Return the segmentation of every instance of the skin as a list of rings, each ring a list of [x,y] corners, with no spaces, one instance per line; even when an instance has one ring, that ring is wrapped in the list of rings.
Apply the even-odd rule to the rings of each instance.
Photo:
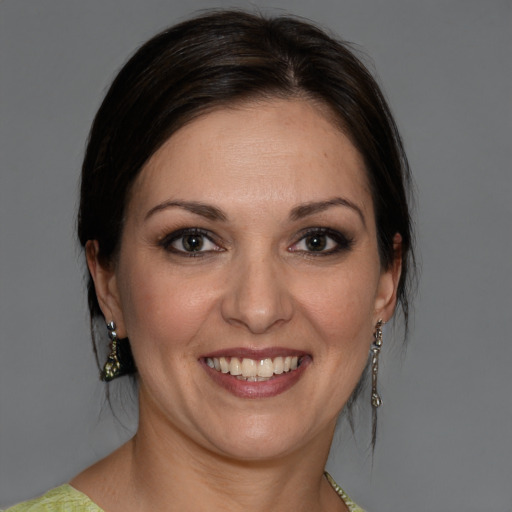
[[[87,259],[105,319],[116,321],[119,337],[129,336],[139,373],[140,419],[138,432],[129,443],[70,482],[106,510],[205,510],[248,510],[347,510],[322,476],[338,415],[359,380],[367,360],[375,323],[393,316],[400,269],[400,236],[395,237],[396,264],[384,270],[379,261],[373,206],[362,158],[351,142],[318,107],[305,101],[271,100],[208,113],[179,130],[151,158],[137,178],[128,203],[119,255],[111,265],[101,265],[97,258],[97,242],[87,243]],[[275,397],[240,398],[214,382],[201,361],[207,353],[228,351],[233,348],[301,350],[310,360],[295,384]],[[171,234],[188,227],[204,229],[203,248],[191,258],[184,250],[183,239]],[[319,235],[326,248],[311,250],[313,238]],[[309,228],[328,228],[328,234],[305,235]],[[191,201],[217,209],[213,212],[189,207]],[[303,208],[315,202],[317,208]]]

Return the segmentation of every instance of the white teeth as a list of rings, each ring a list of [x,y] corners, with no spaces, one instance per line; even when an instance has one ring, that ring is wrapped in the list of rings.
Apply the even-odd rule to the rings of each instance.
[[[234,357],[232,357],[230,362],[229,369],[229,373],[234,376],[243,374],[242,373],[241,366],[241,364],[238,358]]]
[[[260,377],[272,377],[272,376],[274,372],[274,366],[272,360],[273,359],[268,358],[266,359],[260,360],[258,365],[257,366],[257,375]]]
[[[221,372],[224,373],[228,373],[229,371],[230,365],[226,359],[225,357],[221,357],[219,360]]]
[[[249,382],[257,382],[266,381],[270,379],[271,378],[258,377],[260,376],[252,377],[244,377],[240,375],[235,377],[237,380],[241,380]]]
[[[228,373],[242,380],[246,380],[251,382],[267,380],[275,375],[279,375],[287,372],[296,370],[299,365],[299,356],[278,356],[273,359],[269,358],[258,360],[247,358],[240,359],[236,357],[207,358],[206,363],[209,367],[223,373]]]
[[[284,362],[283,357],[276,357],[274,360],[274,374],[282,374],[284,370]]]
[[[242,361],[242,376],[247,377],[256,377],[257,375],[257,363],[255,360],[244,358]]]

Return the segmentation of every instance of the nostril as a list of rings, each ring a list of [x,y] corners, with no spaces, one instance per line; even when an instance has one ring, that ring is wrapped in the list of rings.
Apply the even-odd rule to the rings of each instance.
[[[282,268],[278,266],[271,256],[265,258],[259,257],[239,258],[238,265],[231,269],[230,280],[225,289],[225,294],[222,300],[222,315],[227,322],[235,326],[242,327],[254,334],[261,334],[286,322],[291,318],[293,311],[292,299],[286,282],[286,275]]]

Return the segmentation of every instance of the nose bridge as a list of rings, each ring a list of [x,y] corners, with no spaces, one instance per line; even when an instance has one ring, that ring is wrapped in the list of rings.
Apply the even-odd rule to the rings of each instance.
[[[223,302],[223,315],[226,321],[231,323],[245,326],[251,333],[259,334],[267,332],[271,327],[289,320],[293,312],[292,302],[286,284],[285,272],[280,259],[269,250],[260,250],[241,255],[237,258],[237,262],[230,274],[226,295]]]

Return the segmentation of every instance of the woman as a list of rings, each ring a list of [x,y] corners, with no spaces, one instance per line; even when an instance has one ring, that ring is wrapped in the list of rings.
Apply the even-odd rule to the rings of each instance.
[[[89,301],[92,327],[106,323],[110,342],[94,340],[109,351],[101,376],[107,381],[125,374],[136,374],[139,391],[139,424],[136,436],[114,453],[40,499],[16,506],[11,510],[64,509],[116,512],[135,510],[360,510],[323,471],[338,416],[358,396],[365,368],[371,370],[371,403],[374,411],[381,404],[377,388],[378,357],[382,341],[382,324],[392,317],[398,300],[407,320],[407,277],[411,248],[411,230],[406,195],[408,168],[395,125],[375,81],[347,47],[310,25],[287,17],[270,19],[239,12],[210,13],[171,28],[146,43],[123,68],[110,89],[94,121],[83,167],[78,232],[89,269]]]

